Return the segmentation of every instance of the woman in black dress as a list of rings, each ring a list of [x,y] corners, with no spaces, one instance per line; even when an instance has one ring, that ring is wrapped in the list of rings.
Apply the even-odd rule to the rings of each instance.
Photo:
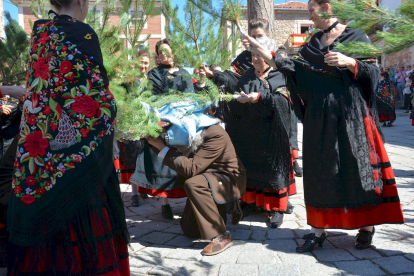
[[[378,107],[379,120],[385,127],[388,121],[388,126],[392,126],[392,123],[396,120],[395,105],[395,90],[392,84],[389,79],[389,75],[387,72],[383,72],[380,76],[381,79],[379,80],[377,88],[376,99],[377,109]]]
[[[173,214],[167,198],[175,198],[186,197],[184,190],[177,183],[177,175],[175,171],[162,164],[156,154],[151,150],[151,146],[145,141],[144,150],[138,157],[135,171],[130,179],[131,183],[137,185],[139,193],[146,193],[153,196],[159,196],[163,198],[162,207],[162,215],[167,219],[173,219]],[[174,64],[174,56],[171,48],[172,42],[168,39],[163,39],[156,44],[156,52],[160,62],[159,66],[151,70],[148,74],[148,78],[152,85],[152,94],[159,95],[174,91],[187,92],[194,92],[192,78],[186,70],[178,67]]]
[[[294,179],[289,139],[290,135],[290,123],[291,109],[289,95],[286,89],[286,81],[282,73],[271,68],[254,50],[252,56],[253,67],[247,70],[238,81],[238,87],[241,92],[241,96],[231,108],[231,113],[235,118],[235,134],[232,138],[238,155],[246,167],[247,175],[247,192],[240,200],[249,203],[253,203],[257,206],[261,206],[270,213],[270,226],[275,229],[283,223],[283,213],[287,211],[288,195],[296,193],[295,179]],[[273,40],[265,36],[257,39],[270,51]]]
[[[334,50],[334,43],[339,42],[357,41],[370,43],[368,37],[362,31],[338,23],[335,18],[325,19],[318,15],[323,12],[331,13],[330,0],[310,0],[308,6],[311,20],[315,23],[315,27],[324,30],[314,34],[309,44],[302,48],[298,56],[292,59],[281,59],[267,50],[253,39],[247,36],[243,43],[259,53],[272,66],[279,69],[287,77],[289,89],[295,102],[293,106],[298,108],[303,118],[304,133],[303,138],[304,188],[308,224],[313,227],[304,244],[296,248],[297,252],[311,252],[316,244],[322,245],[326,237],[325,228],[360,229],[355,242],[355,249],[365,249],[371,246],[375,225],[387,223],[403,223],[404,219],[392,168],[383,144],[382,135],[380,131],[374,91],[379,75],[379,70],[375,62],[367,57],[350,57]]]

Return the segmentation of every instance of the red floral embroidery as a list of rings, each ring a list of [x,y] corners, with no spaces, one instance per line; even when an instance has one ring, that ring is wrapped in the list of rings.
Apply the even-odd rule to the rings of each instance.
[[[61,74],[65,74],[71,71],[72,69],[72,63],[70,61],[66,60],[62,62],[60,66],[59,71]]]
[[[50,40],[50,38],[47,32],[43,33],[40,33],[40,37],[37,41],[38,43],[42,43],[43,45],[47,44],[45,43]]]
[[[46,153],[45,149],[49,147],[49,142],[48,140],[43,138],[43,135],[41,131],[34,131],[33,134],[28,134],[26,137],[26,142],[24,145],[25,150],[29,152],[30,157],[35,157],[39,156],[43,157]]]
[[[37,182],[37,181],[34,176],[29,176],[25,179],[25,183],[28,184],[29,188],[31,186],[34,186]]]
[[[35,202],[35,198],[31,195],[25,195],[21,197],[21,200],[23,203],[28,205],[33,203]]]
[[[20,194],[22,192],[22,188],[20,186],[16,186],[14,189],[14,194]]]
[[[46,59],[44,58],[39,58],[38,61],[34,62],[33,67],[34,71],[35,69],[34,75],[35,79],[39,77],[43,79],[48,79],[50,75],[49,69],[49,65],[46,63]]]
[[[88,129],[81,129],[80,132],[83,138],[87,137],[88,133],[89,135],[90,130]]]
[[[51,113],[51,108],[48,106],[43,109],[43,114],[47,116]]]
[[[34,126],[32,125],[36,124],[37,120],[35,115],[32,114],[29,118],[27,122],[29,125]]]
[[[79,114],[83,114],[87,117],[90,118],[94,117],[97,111],[100,107],[99,103],[89,96],[76,96],[75,99],[75,103],[72,104],[72,110]]]

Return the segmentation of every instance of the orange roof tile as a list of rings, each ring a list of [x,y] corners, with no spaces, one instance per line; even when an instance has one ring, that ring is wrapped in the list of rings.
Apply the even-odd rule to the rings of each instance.
[[[307,3],[295,1],[291,1],[281,4],[276,4],[274,5],[275,9],[305,9],[305,11],[308,7]]]

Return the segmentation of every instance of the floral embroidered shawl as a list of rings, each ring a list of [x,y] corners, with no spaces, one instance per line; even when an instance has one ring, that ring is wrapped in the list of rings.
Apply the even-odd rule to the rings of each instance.
[[[107,207],[111,219],[118,220],[118,230],[114,225],[112,231],[125,231],[124,213],[121,199],[115,200],[112,195],[119,196],[119,184],[114,170],[112,158],[112,149],[116,103],[108,88],[108,80],[97,35],[90,26],[66,15],[56,16],[51,20],[40,20],[35,22],[31,36],[31,46],[27,81],[28,93],[24,101],[23,114],[20,129],[12,188],[12,194],[8,210],[8,226],[10,230],[10,243],[23,246],[48,246],[57,239],[52,238],[61,233],[59,238],[68,237],[68,223],[72,227],[79,224],[85,234],[94,232],[85,228],[90,221],[91,210],[98,210]]]

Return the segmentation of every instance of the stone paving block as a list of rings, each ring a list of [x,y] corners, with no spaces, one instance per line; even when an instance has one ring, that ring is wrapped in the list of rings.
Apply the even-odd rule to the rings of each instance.
[[[163,244],[171,240],[178,235],[171,233],[166,233],[154,231],[150,231],[152,232],[148,234],[139,238],[139,240],[154,244]]]
[[[164,232],[165,232],[177,234],[183,234],[183,232],[180,225],[174,225],[170,227],[163,230],[161,231]]]
[[[388,256],[400,255],[403,254],[414,253],[414,246],[412,242],[402,241],[394,241],[379,243],[375,241],[375,236],[373,242],[373,247],[378,251]]]
[[[211,276],[217,276],[220,268],[220,264],[215,264],[203,262],[194,262],[190,261],[184,263],[184,266],[179,268],[175,275],[178,276],[204,276],[206,275]]]
[[[344,261],[350,261],[355,260],[357,259],[350,254],[350,253],[345,250],[341,249],[332,249],[328,248],[324,247],[326,248],[322,248],[322,250],[314,250],[313,253],[319,261],[327,262]]]
[[[403,256],[405,257],[413,261],[414,261],[414,254],[407,254]]]
[[[393,274],[409,273],[413,273],[414,271],[414,262],[408,260],[402,256],[395,256],[391,257],[374,259],[372,261],[380,266],[387,271]]]
[[[129,251],[130,251],[134,252],[139,251],[143,249],[148,246],[149,246],[149,244],[145,242],[139,241],[132,239],[131,240],[129,244]]]
[[[165,244],[170,246],[181,247],[189,247],[193,245],[194,241],[194,239],[193,238],[189,238],[185,236],[181,235],[179,235],[174,238],[166,243]]]
[[[131,272],[136,272],[145,274],[161,262],[162,260],[161,258],[147,255],[136,255],[129,258],[130,268]]]
[[[140,224],[140,228],[141,227],[149,229],[156,231],[162,231],[165,229],[167,229],[175,226],[174,224],[170,223],[162,222],[153,220],[151,221]]]
[[[250,264],[221,264],[219,272],[219,276],[227,276],[242,275],[246,275],[253,276],[258,275],[258,265]]]
[[[231,232],[233,239],[238,240],[248,240],[250,237],[252,233],[252,230],[242,229],[233,229],[235,230],[231,230]]]
[[[342,275],[341,271],[336,268],[333,264],[329,263],[326,263],[316,262],[314,263],[295,263],[295,264],[298,268],[303,276],[313,276],[317,275],[330,276],[342,276]]]
[[[367,260],[364,260],[360,261],[351,261],[335,262],[335,264],[339,269],[342,273],[342,275],[356,276],[360,275],[369,276],[377,276],[386,275],[379,267],[375,265],[371,262]]]
[[[168,259],[162,259],[162,261],[148,272],[148,274],[153,275],[174,275],[181,269],[185,268],[185,261],[180,260]]]
[[[254,230],[252,233],[251,238],[252,240],[261,241],[266,239],[267,230]]]
[[[296,221],[294,221],[286,220],[285,218],[289,217],[293,217],[294,219],[294,216],[289,215],[285,215],[285,217],[283,223],[280,227],[280,229],[294,229],[299,228],[298,222],[297,224]]]
[[[163,258],[167,256],[176,249],[174,247],[162,246],[149,246],[137,252],[135,252],[137,256],[138,255],[145,255],[157,258]]]
[[[248,250],[244,250],[246,251],[241,252],[237,260],[238,265],[239,264],[260,264],[258,265],[265,264],[272,264],[281,263],[280,259],[275,256],[267,251],[261,250],[263,251],[255,251],[253,255],[252,252]]]
[[[231,224],[230,221],[229,221],[226,226],[227,230],[231,231],[231,232],[235,230],[251,230],[250,227],[250,221],[240,221],[239,224],[235,225]]]
[[[136,239],[153,232],[153,230],[145,228],[139,227],[139,224],[138,226],[130,227],[128,230],[129,233],[132,239]]]
[[[279,239],[275,240],[266,240],[264,243],[264,250],[271,251],[277,254],[285,253],[290,254],[297,254],[295,250],[297,246],[296,242],[294,240],[284,239]]]
[[[250,241],[252,242],[247,242],[242,249],[244,251],[254,252],[257,251],[261,251],[265,250],[264,246],[261,242],[255,241]]]
[[[256,222],[268,222],[269,220],[267,213],[268,212],[263,212],[265,213],[251,214],[248,216],[246,218],[247,221]]]
[[[166,258],[171,259],[183,260],[188,261],[200,261],[203,256],[201,254],[201,250],[199,249],[182,248],[178,248],[176,249],[171,251],[166,257]]]
[[[251,229],[254,231],[259,231],[268,230],[269,228],[269,224],[267,222],[263,222],[251,221]]]
[[[297,266],[293,265],[283,264],[272,265],[267,264],[263,265],[259,265],[259,276],[301,276],[300,270],[299,270]]]
[[[279,228],[277,229],[269,229],[269,231],[267,233],[267,237],[265,237],[269,240],[282,239],[292,239],[295,237],[293,232],[291,229]]]

